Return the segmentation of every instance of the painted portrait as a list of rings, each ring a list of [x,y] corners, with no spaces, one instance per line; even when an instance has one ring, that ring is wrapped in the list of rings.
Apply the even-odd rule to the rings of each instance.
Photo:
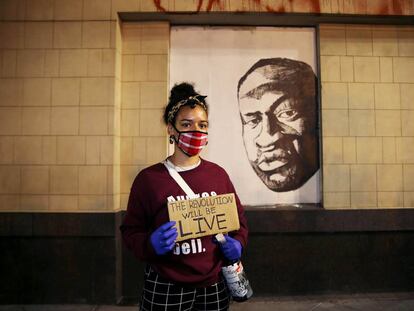
[[[210,143],[202,155],[205,159],[214,161],[225,168],[233,182],[243,204],[253,206],[280,206],[305,203],[319,203],[321,194],[320,175],[318,103],[318,80],[316,67],[315,32],[313,28],[246,27],[171,27],[170,77],[169,81],[170,87],[178,82],[185,81],[191,82],[200,93],[207,95],[207,101],[210,107],[209,116],[210,124],[209,129]]]

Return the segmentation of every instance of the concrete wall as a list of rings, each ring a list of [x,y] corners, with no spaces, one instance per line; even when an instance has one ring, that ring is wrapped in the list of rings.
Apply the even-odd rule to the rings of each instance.
[[[111,211],[125,208],[130,185],[138,170],[165,157],[167,145],[165,131],[161,121],[162,110],[168,95],[167,83],[169,40],[169,25],[165,23],[124,23],[118,20],[117,12],[186,11],[269,11],[376,14],[413,14],[413,4],[409,1],[380,1],[373,5],[358,1],[315,1],[305,3],[301,1],[200,1],[143,1],[22,0],[1,2],[0,43],[0,211]],[[412,207],[414,198],[413,126],[410,122],[413,116],[414,27],[322,25],[320,39],[321,51],[324,208],[365,208]]]
[[[140,169],[165,158],[167,149],[166,132],[160,118],[168,96],[169,25],[165,23],[124,23],[118,19],[118,12],[200,11],[346,14],[414,16],[414,3],[410,0],[392,1],[326,0],[322,1],[250,0],[233,1],[145,0],[1,0],[0,5],[0,212],[0,244],[5,253],[1,258],[0,267],[6,267],[0,293],[0,303],[86,303],[112,303],[124,300],[137,301],[136,280],[141,278],[141,266],[122,248],[118,227],[125,208],[131,182]],[[323,183],[324,210],[304,210],[247,212],[251,226],[251,242],[244,259],[257,295],[327,292],[344,292],[412,290],[413,268],[412,210],[354,211],[349,209],[409,208],[414,206],[414,120],[414,27],[363,25],[327,25],[320,25],[321,106]],[[274,256],[262,256],[270,246]]]
[[[322,131],[324,180],[323,184],[325,208],[375,208],[414,207],[414,125],[414,60],[414,27],[401,27],[338,25],[322,25],[320,35],[322,95]]]
[[[167,24],[151,24],[146,26],[126,25],[121,31],[116,12],[126,7],[139,9],[134,1],[7,1],[3,1],[1,10],[0,35],[1,74],[0,89],[0,211],[76,211],[111,211],[124,207],[132,180],[140,168],[158,161],[166,155],[165,131],[159,120],[167,97],[167,61],[169,33]]]
[[[150,164],[158,162],[166,157],[167,149],[166,129],[162,121],[163,109],[167,103],[168,95],[167,83],[168,77],[169,29],[169,23],[123,23],[121,27],[122,51],[120,56],[122,60],[121,88],[121,103],[120,146],[121,150],[120,165],[121,179],[120,183],[121,203],[121,208],[126,209],[128,196],[132,182],[139,170]]]
[[[0,210],[19,211],[100,211],[111,210],[118,206],[114,174],[117,163],[114,157],[116,132],[114,96],[115,76],[115,37],[116,21],[111,20],[110,1],[24,1],[1,1],[3,20],[0,24],[1,70],[0,93]]]

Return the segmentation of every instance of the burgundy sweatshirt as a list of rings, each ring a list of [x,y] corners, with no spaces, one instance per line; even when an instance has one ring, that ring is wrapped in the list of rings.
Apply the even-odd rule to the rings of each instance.
[[[148,263],[163,277],[179,284],[186,284],[197,287],[203,287],[219,282],[223,256],[217,243],[213,243],[213,236],[209,236],[177,242],[175,248],[170,252],[162,256],[156,255],[150,241],[150,236],[153,231],[163,224],[169,221],[167,205],[168,197],[172,196],[176,200],[186,199],[185,193],[169,174],[166,168],[161,162],[141,171],[135,179],[131,189],[126,215],[120,228],[126,246],[131,250],[137,258]],[[240,230],[228,234],[239,241],[245,249],[247,242],[248,230],[243,208],[228,175],[223,168],[211,162],[202,159],[200,165],[193,169],[179,173],[195,193],[204,196],[218,195],[228,193],[235,193],[240,223]]]

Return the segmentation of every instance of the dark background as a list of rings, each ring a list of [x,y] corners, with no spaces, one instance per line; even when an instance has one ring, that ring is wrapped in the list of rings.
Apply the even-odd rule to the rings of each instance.
[[[256,296],[269,296],[332,293],[356,293],[414,291],[414,210],[409,209],[340,211],[316,209],[300,210],[287,208],[283,210],[266,210],[256,211],[249,208],[246,212],[250,230],[249,244],[242,260]],[[0,213],[0,276],[0,304],[92,303],[107,304],[132,304],[137,302],[142,284],[144,264],[139,262],[123,247],[118,228],[125,212],[112,213]]]

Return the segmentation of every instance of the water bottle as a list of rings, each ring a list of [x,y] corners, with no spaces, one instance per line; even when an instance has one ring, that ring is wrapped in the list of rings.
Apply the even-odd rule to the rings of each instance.
[[[240,260],[230,262],[226,261],[222,268],[222,273],[225,279],[227,286],[234,301],[241,302],[248,300],[253,294],[253,291],[250,285],[246,275],[242,264]],[[226,243],[225,237],[221,234],[217,234],[216,237],[217,241],[222,244]]]

